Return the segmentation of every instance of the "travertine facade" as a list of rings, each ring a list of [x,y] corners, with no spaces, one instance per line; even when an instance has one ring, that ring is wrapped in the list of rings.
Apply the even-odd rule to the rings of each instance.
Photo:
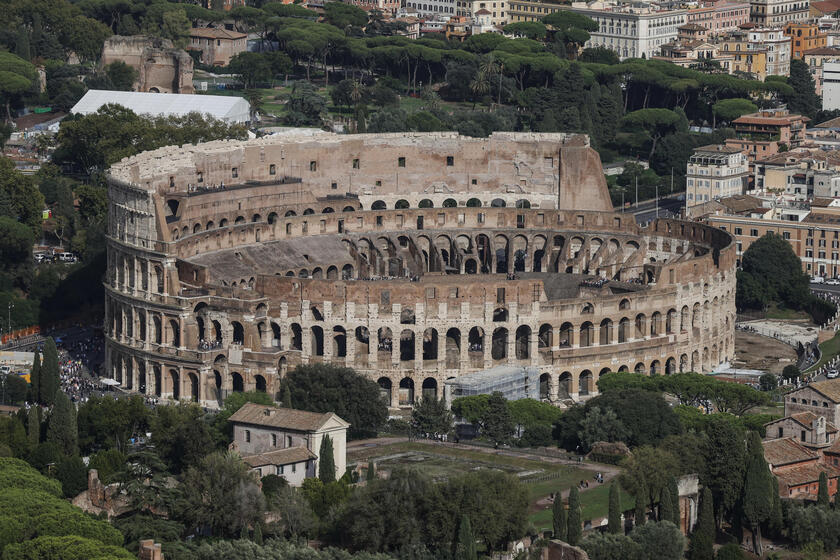
[[[542,397],[557,403],[594,395],[598,376],[607,371],[632,369],[645,372],[708,371],[733,355],[735,252],[730,235],[712,227],[666,219],[640,229],[631,216],[613,213],[599,159],[584,135],[497,133],[486,139],[465,138],[453,133],[290,136],[164,148],[121,161],[109,171],[110,217],[106,306],[107,362],[110,374],[127,388],[166,397],[195,399],[211,407],[232,390],[276,390],[284,371],[299,363],[334,362],[356,368],[377,380],[392,406],[408,405],[423,392],[441,395],[444,380],[502,364],[536,366],[542,371]]]

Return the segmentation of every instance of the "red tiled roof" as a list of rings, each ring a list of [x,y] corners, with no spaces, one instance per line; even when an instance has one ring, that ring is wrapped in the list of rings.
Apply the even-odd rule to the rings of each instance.
[[[803,462],[813,461],[818,459],[819,455],[803,446],[791,438],[779,438],[781,439],[766,440],[762,442],[764,450],[765,459],[772,468],[780,466]]]
[[[318,413],[300,410],[262,405],[254,403],[246,403],[229,418],[229,422],[236,422],[254,425],[290,429],[300,431],[315,431],[321,428],[331,417],[335,417],[340,423],[347,424],[333,413]]]
[[[192,28],[190,31],[190,36],[197,37],[219,39],[228,39],[230,40],[246,38],[247,34],[242,33],[219,28]]]
[[[242,457],[243,461],[254,468],[269,465],[285,465],[303,462],[310,459],[317,459],[316,455],[306,448],[301,446],[275,450],[264,453]]]
[[[789,469],[781,472],[775,473],[781,484],[791,487],[799,486],[818,482],[821,473],[825,472],[829,478],[833,478],[840,477],[840,469],[832,466],[818,463],[809,463]]]

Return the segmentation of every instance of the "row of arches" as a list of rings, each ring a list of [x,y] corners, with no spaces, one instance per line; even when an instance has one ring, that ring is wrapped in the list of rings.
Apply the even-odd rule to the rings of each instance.
[[[118,251],[108,250],[108,274],[109,282],[113,288],[128,292],[128,291],[139,290],[161,294],[166,294],[166,287],[164,271],[160,263],[141,258],[137,258],[132,255],[124,254]]]
[[[489,202],[485,203],[479,197],[472,197],[459,203],[455,198],[447,198],[442,201],[441,206],[443,208],[470,207],[475,208],[486,206],[494,208],[503,208],[507,206],[507,202],[501,198],[492,198]],[[399,199],[394,202],[392,208],[388,208],[388,204],[383,200],[376,200],[371,203],[370,210],[407,209],[411,208],[410,202],[405,199]],[[422,209],[434,208],[435,206],[433,199],[425,198],[418,201],[417,208]],[[531,208],[531,202],[527,199],[519,199],[514,202],[514,207],[526,209]]]

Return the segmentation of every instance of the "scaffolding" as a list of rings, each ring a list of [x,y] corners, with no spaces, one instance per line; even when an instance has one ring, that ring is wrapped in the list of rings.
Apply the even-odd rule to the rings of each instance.
[[[508,400],[518,400],[526,398],[539,399],[540,373],[537,367],[497,366],[490,369],[445,381],[446,391],[449,400],[461,397],[500,392]]]

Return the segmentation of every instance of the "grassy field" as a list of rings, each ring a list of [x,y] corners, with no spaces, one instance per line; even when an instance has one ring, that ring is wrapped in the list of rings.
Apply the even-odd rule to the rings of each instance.
[[[598,486],[595,488],[591,488],[581,493],[582,519],[587,520],[605,518],[608,512],[609,483]],[[551,529],[552,525],[552,514],[550,506],[533,513],[529,516],[529,521],[539,530]],[[635,501],[633,497],[621,488],[620,491],[620,500],[621,506],[624,511],[631,509],[635,506]]]
[[[828,362],[840,353],[840,332],[832,338],[820,344],[821,358],[818,362],[805,372],[809,372],[814,371]]]
[[[581,480],[590,480],[590,488],[581,493],[583,519],[601,518],[607,516],[609,484],[591,486],[594,473],[599,469],[596,465],[578,466],[546,462],[519,456],[490,453],[475,450],[433,445],[420,442],[403,442],[393,444],[357,449],[348,452],[348,464],[372,459],[376,461],[380,468],[393,468],[397,466],[412,466],[439,480],[480,468],[496,469],[519,475],[529,493],[529,520],[538,528],[549,528],[551,524],[551,512],[537,502],[554,492],[567,490]],[[622,491],[622,505],[626,510],[634,506],[633,497]]]
[[[788,320],[810,320],[810,315],[802,311],[793,310],[784,308],[779,308],[775,306],[771,306],[767,311],[766,315],[767,319]]]

